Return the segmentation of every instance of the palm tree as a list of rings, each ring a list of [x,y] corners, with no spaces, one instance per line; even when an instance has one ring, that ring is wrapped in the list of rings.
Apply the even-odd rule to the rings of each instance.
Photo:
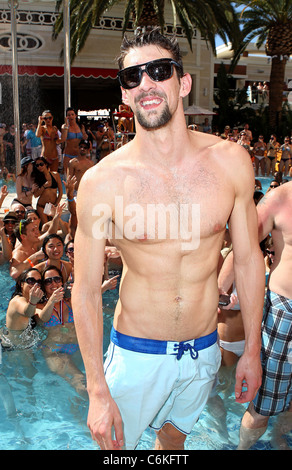
[[[160,26],[163,32],[164,24],[164,12],[165,0],[70,0],[70,25],[71,47],[71,62],[83,47],[92,28],[97,25],[100,19],[104,13],[115,5],[121,2],[125,4],[123,28],[123,34],[130,25],[134,28],[141,26]],[[192,49],[193,28],[198,28],[205,39],[209,42],[214,53],[216,53],[216,35],[220,36],[224,42],[231,41],[234,48],[238,46],[239,30],[239,24],[237,15],[230,0],[167,0],[171,3],[173,14],[173,25],[176,26],[177,20],[184,29],[190,48]],[[53,32],[53,38],[57,38],[63,27],[63,13],[61,12],[54,25]],[[56,11],[60,12],[64,1],[62,0],[56,0]]]
[[[243,27],[242,30],[242,41],[240,46],[235,52],[233,63],[234,65],[239,59],[240,55],[246,48],[250,42],[256,39],[256,44],[259,49],[265,42],[265,49],[267,56],[271,57],[271,63],[269,101],[269,109],[270,125],[271,131],[275,131],[280,124],[283,101],[283,94],[285,75],[285,69],[287,61],[292,53],[292,0],[257,0],[247,1],[236,1],[237,7],[245,6],[240,15]]]

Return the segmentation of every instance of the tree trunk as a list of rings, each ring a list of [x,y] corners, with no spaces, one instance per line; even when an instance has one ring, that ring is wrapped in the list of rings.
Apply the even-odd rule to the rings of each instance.
[[[135,25],[139,27],[146,27],[161,26],[159,15],[155,8],[152,0],[143,0],[143,7],[140,18],[137,20],[136,10],[133,10],[133,17]],[[164,0],[158,0],[158,5],[161,16],[164,18]]]
[[[281,120],[282,107],[283,103],[283,95],[285,75],[286,59],[280,60],[279,56],[272,58],[272,62],[270,78],[269,103],[270,126],[271,132],[276,132]]]

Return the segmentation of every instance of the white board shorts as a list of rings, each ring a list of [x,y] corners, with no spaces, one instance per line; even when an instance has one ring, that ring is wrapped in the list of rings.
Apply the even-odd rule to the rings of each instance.
[[[189,434],[205,406],[221,363],[221,356],[217,338],[217,329],[209,335],[193,340],[178,343],[140,338],[124,335],[112,329],[111,340],[104,365],[105,376],[111,395],[119,408],[123,422],[125,449],[135,449],[142,434],[148,426],[159,431],[166,423],[170,423],[183,434]]]

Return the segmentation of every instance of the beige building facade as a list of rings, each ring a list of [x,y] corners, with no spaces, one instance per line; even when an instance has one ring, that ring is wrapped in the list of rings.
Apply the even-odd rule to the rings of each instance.
[[[250,43],[245,52],[241,57],[233,74],[235,81],[235,89],[245,88],[249,91],[248,87],[255,83],[257,84],[266,82],[269,87],[270,72],[271,70],[271,58],[266,55],[264,45],[259,50],[254,43]],[[230,44],[217,47],[217,56],[214,62],[214,77],[216,77],[219,65],[223,62],[226,66],[228,70],[233,54]],[[288,100],[292,105],[292,61],[288,60],[286,65],[285,82],[285,90],[283,96],[283,100]],[[261,100],[260,101],[257,96],[257,102],[253,104],[261,105]]]

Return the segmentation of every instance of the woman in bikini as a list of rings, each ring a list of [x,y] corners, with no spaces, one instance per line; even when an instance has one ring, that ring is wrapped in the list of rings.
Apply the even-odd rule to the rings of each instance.
[[[46,159],[49,164],[51,170],[56,172],[58,171],[59,161],[58,153],[57,149],[57,145],[63,142],[62,138],[59,136],[57,127],[52,125],[53,121],[53,116],[50,110],[45,110],[39,118],[38,121],[38,125],[36,131],[36,136],[41,138],[42,144],[42,156]]]
[[[0,330],[0,338],[3,347],[9,349],[19,348],[24,349],[28,349],[39,341],[39,335],[33,331],[34,324],[32,320],[36,312],[36,306],[40,301],[44,294],[41,288],[41,273],[35,268],[30,268],[19,276],[16,285],[15,290],[10,300],[6,314],[6,326]]]
[[[17,197],[11,202],[17,202],[21,204],[26,208],[32,208],[33,186],[34,182],[32,177],[33,165],[33,160],[29,157],[24,157],[21,161],[21,171],[16,179],[16,189]]]
[[[66,178],[67,174],[68,166],[70,159],[75,158],[79,155],[79,143],[82,139],[87,141],[88,137],[84,125],[79,126],[77,122],[77,116],[73,108],[69,107],[66,111],[66,124],[63,124],[61,129],[62,131],[62,140],[65,144],[63,159],[63,171]]]
[[[41,219],[42,225],[49,220],[48,215],[44,213],[45,204],[50,203],[57,207],[62,197],[63,189],[61,179],[59,173],[57,172],[50,171],[48,162],[42,157],[37,159],[34,163],[34,169],[32,175],[34,179],[35,184],[33,187],[33,195],[39,198],[37,202],[37,211]]]
[[[277,143],[277,138],[275,134],[272,134],[269,142],[267,145],[267,162],[266,175],[270,177],[270,173],[274,174],[275,172],[275,168],[277,160],[277,151],[278,153],[280,147],[280,143],[278,141]]]
[[[50,234],[45,237],[43,242],[42,249],[47,259],[37,265],[37,267],[41,273],[50,266],[58,268],[62,275],[63,282],[66,283],[68,280],[73,270],[72,264],[68,261],[61,259],[64,253],[64,243],[62,238],[57,234]]]
[[[84,376],[71,359],[71,355],[79,350],[71,304],[69,299],[64,300],[64,291],[62,274],[59,269],[53,266],[48,266],[44,271],[42,277],[42,285],[46,298],[45,303],[39,304],[36,310],[36,322],[46,329],[47,333],[47,337],[42,344],[42,349],[49,368],[69,382],[80,394],[86,394],[86,389],[84,383]]]
[[[266,160],[265,155],[267,148],[267,146],[262,135],[260,135],[258,139],[258,142],[255,143],[252,152],[252,154],[254,158],[255,168],[255,177],[259,176],[259,167],[261,170],[261,176],[265,176],[265,172]]]
[[[281,145],[280,149],[282,153],[280,162],[279,167],[279,171],[283,173],[283,175],[288,176],[292,155],[292,147],[290,144],[290,139],[287,135],[284,140],[284,144],[282,145]]]

